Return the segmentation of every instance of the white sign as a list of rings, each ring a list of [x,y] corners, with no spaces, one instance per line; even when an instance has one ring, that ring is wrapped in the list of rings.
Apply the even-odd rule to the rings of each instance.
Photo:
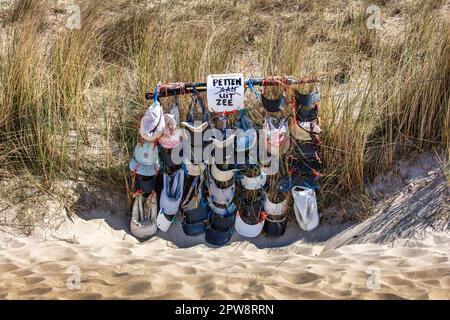
[[[235,112],[240,109],[244,109],[244,79],[243,74],[223,74],[219,75],[209,75],[207,79],[207,96],[208,108],[210,112],[223,113]]]

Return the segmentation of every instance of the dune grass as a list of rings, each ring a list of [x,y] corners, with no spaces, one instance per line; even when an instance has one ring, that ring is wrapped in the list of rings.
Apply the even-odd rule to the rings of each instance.
[[[176,0],[150,6],[145,1],[80,1],[82,24],[81,30],[69,30],[64,27],[67,13],[50,1],[19,0],[6,14],[0,72],[0,153],[1,175],[30,172],[48,186],[62,177],[76,180],[89,175],[91,184],[114,185],[126,191],[128,180],[127,160],[137,138],[136,124],[146,105],[144,93],[152,89],[158,82],[199,81],[211,73],[245,71],[247,76],[284,75],[321,78],[321,116],[324,133],[321,154],[324,166],[320,204],[323,208],[331,203],[365,205],[369,202],[363,186],[405,153],[435,147],[449,150],[450,89],[450,35],[442,1],[379,1],[385,31],[368,30],[366,25],[368,1],[357,1],[350,5],[332,0],[319,4],[307,0],[289,1],[195,1],[180,7]],[[255,105],[251,103],[253,119],[258,122],[261,118]],[[182,97],[182,110],[186,110],[188,97]],[[312,87],[298,88],[307,91]]]

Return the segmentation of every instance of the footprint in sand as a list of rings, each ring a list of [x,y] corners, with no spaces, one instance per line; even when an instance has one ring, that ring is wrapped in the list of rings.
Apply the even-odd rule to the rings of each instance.
[[[131,255],[132,253],[132,251],[126,248],[120,248],[118,249],[114,249],[111,254],[117,256],[122,256]]]
[[[308,272],[301,272],[303,273],[295,274],[287,274],[283,275],[283,279],[284,278],[289,282],[297,285],[300,284],[304,284],[316,281],[317,280],[323,278],[318,275],[314,273]]]
[[[44,279],[46,278],[40,277],[36,277],[32,276],[34,277],[26,277],[25,280],[25,284],[28,285],[32,285],[40,283],[46,280]]]
[[[143,280],[134,280],[136,281],[131,281],[128,283],[124,285],[118,286],[119,288],[117,292],[118,295],[122,297],[129,297],[141,294],[152,291],[152,286],[151,282]]]
[[[192,275],[197,274],[197,269],[193,267],[186,267],[182,268],[181,272],[188,275]]]
[[[51,287],[42,287],[38,288],[35,288],[30,290],[24,291],[19,292],[18,295],[21,296],[32,296],[30,297],[38,296],[42,296],[47,294],[52,291],[53,291],[53,288]]]
[[[3,272],[11,272],[20,268],[16,265],[11,263],[3,263],[5,264],[0,264],[0,273]]]

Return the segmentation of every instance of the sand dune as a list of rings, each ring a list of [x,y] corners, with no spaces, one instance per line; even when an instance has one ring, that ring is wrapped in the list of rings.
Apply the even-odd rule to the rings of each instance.
[[[305,234],[294,224],[288,226],[286,235],[272,242],[261,236],[249,242],[235,234],[230,245],[214,249],[207,246],[201,236],[192,238],[183,237],[180,224],[174,225],[167,234],[160,234],[142,244],[129,234],[126,216],[105,211],[94,210],[72,220],[56,231],[46,231],[28,238],[19,237],[12,233],[0,232],[0,299],[128,299],[359,299],[450,299],[450,229],[448,215],[443,211],[448,210],[448,185],[441,175],[431,172],[418,179],[414,178],[401,192],[380,203],[377,214],[360,224],[335,227],[325,224],[313,232]]]
[[[86,221],[79,219],[70,227],[72,238],[47,240],[26,238],[4,239],[0,245],[0,298],[15,299],[99,299],[103,298],[172,299],[326,299],[357,298],[372,299],[379,298],[394,299],[401,298],[450,299],[449,233],[438,233],[421,240],[398,240],[388,244],[352,244],[324,251],[324,244],[308,244],[300,241],[283,248],[259,249],[250,242],[235,242],[223,248],[212,249],[202,245],[180,248],[161,238],[156,238],[146,243],[139,243],[123,231],[114,231],[100,220]],[[76,286],[74,275],[79,269],[80,287]]]

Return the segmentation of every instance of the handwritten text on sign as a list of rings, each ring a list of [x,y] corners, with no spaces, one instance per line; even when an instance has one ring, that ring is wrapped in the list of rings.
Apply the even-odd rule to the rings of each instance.
[[[207,98],[209,111],[218,113],[233,112],[240,109],[244,109],[244,79],[243,74],[222,74],[220,75],[209,75],[207,81]]]

